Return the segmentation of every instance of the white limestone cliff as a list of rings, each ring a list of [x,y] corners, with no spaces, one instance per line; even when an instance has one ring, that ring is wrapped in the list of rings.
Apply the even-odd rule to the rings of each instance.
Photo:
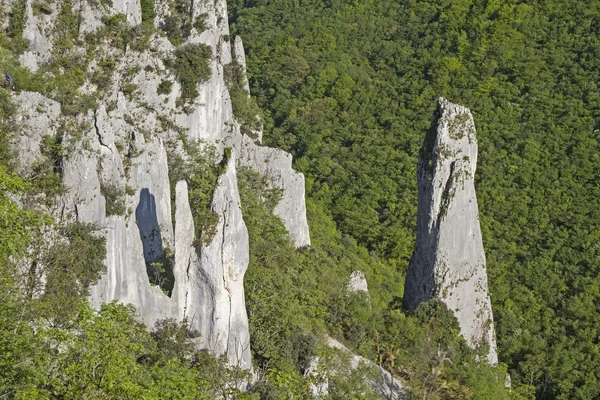
[[[470,346],[477,347],[485,344],[489,345],[487,360],[492,364],[497,363],[496,345],[493,318],[488,289],[485,257],[480,227],[474,181],[477,158],[477,144],[475,126],[469,109],[440,99],[439,106],[431,128],[426,137],[418,165],[418,207],[416,248],[409,265],[405,283],[404,304],[408,309],[415,310],[419,304],[435,297],[444,302],[458,320],[462,335]]]
[[[210,78],[198,85],[199,95],[183,107],[178,102],[182,88],[163,60],[172,57],[175,47],[164,35],[153,33],[146,49],[118,48],[101,43],[93,50],[115,62],[96,108],[76,116],[65,115],[59,104],[37,93],[23,92],[17,95],[23,132],[16,143],[25,173],[41,154],[40,145],[44,135],[60,138],[65,150],[60,169],[68,192],[58,200],[56,213],[63,219],[97,223],[107,238],[106,272],[91,290],[90,302],[95,306],[115,300],[134,305],[143,321],[149,326],[164,318],[186,319],[192,331],[199,334],[198,343],[216,354],[226,353],[230,362],[250,370],[249,335],[243,288],[243,278],[249,259],[248,234],[244,223],[237,186],[236,166],[248,166],[267,177],[271,185],[283,189],[283,198],[275,210],[298,247],[310,244],[304,197],[304,176],[292,169],[291,156],[280,150],[262,146],[241,133],[233,112],[224,74],[224,67],[232,62],[245,63],[241,41],[235,40],[235,55],[230,44],[225,0],[192,3],[193,18],[205,18],[206,29],[199,33],[195,27],[185,42],[207,44],[212,50]],[[210,240],[196,237],[186,182],[169,182],[169,156],[187,157],[182,138],[214,146],[219,157],[231,149],[225,172],[219,177],[212,200],[212,210],[219,215],[216,232]],[[109,8],[90,2],[54,2],[48,13],[32,14],[32,0],[27,0],[27,15],[24,36],[30,40],[30,46],[20,60],[23,66],[36,70],[51,58],[56,23],[61,7],[70,7],[81,17],[79,29],[81,52],[85,52],[86,35],[103,26],[102,16],[123,13],[130,25],[141,23],[140,0],[115,0]],[[160,259],[172,264],[172,290],[162,290],[160,284],[152,284],[152,263]],[[158,27],[170,13],[170,1],[157,0],[155,23]],[[173,81],[171,93],[159,95],[156,89],[165,80]],[[88,77],[100,70],[97,56],[88,66]],[[80,90],[84,93],[93,93],[97,87],[88,80]],[[108,212],[115,204],[110,192],[117,193],[119,212]],[[0,0],[5,9],[10,9],[15,0]]]

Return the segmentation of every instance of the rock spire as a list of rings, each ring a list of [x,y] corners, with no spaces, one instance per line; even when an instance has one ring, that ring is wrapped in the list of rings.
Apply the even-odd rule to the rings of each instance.
[[[416,248],[409,265],[405,284],[404,305],[412,311],[421,303],[438,297],[457,317],[462,335],[473,348],[486,344],[490,345],[487,360],[493,364],[497,363],[496,345],[492,311],[488,290],[486,263],[480,227],[474,181],[477,158],[477,144],[475,126],[469,109],[449,102],[439,98],[439,106],[422,148],[418,165],[418,208]]]

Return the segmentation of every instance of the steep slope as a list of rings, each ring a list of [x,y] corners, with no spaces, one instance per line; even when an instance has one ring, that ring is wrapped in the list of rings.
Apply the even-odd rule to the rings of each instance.
[[[489,344],[488,360],[492,365],[498,361],[492,312],[489,295],[484,253],[474,183],[475,170],[477,161],[477,141],[474,123],[470,110],[440,98],[438,109],[424,143],[418,166],[419,201],[418,206],[416,247],[407,272],[405,287],[404,304],[409,310],[415,310],[418,305],[435,297],[441,299],[454,314],[458,320],[462,335],[472,347]]]
[[[41,93],[21,92],[15,97],[21,108],[23,136],[16,139],[24,175],[34,177],[34,163],[46,157],[43,146],[48,140],[60,148],[53,162],[64,183],[65,192],[52,203],[52,213],[62,219],[97,223],[107,236],[106,273],[91,291],[91,302],[95,306],[115,300],[133,304],[146,324],[151,326],[159,319],[187,320],[192,330],[201,335],[201,345],[218,355],[227,352],[230,363],[251,369],[247,316],[244,303],[243,276],[248,264],[248,239],[237,190],[236,166],[252,167],[284,194],[274,213],[282,219],[297,247],[310,244],[304,199],[304,176],[291,169],[291,155],[262,145],[240,131],[240,124],[235,120],[223,70],[233,62],[225,0],[193,3],[191,10],[171,2],[154,2],[153,19],[143,15],[140,3],[117,1],[109,3],[78,2],[50,3],[41,13],[30,0],[25,2],[22,35],[31,42],[20,57],[21,65],[37,72],[33,79],[50,82]],[[62,93],[53,88],[54,80],[71,75],[79,79],[70,79],[71,93]],[[18,84],[25,86],[26,69],[15,72]],[[2,2],[3,9],[14,9],[20,2]],[[236,62],[243,64],[243,52],[234,54]]]

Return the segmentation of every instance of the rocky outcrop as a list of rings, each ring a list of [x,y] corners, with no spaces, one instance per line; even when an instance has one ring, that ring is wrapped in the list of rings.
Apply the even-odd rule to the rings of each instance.
[[[249,82],[246,77],[246,69],[245,52],[243,46],[242,38],[239,36],[235,36],[234,41],[233,51],[234,61],[241,67],[244,77],[243,82],[245,91],[250,94]],[[261,136],[257,140],[262,141]]]
[[[369,294],[367,281],[365,276],[362,271],[353,271],[350,277],[349,282],[347,286],[347,292],[361,292]]]
[[[333,367],[319,357],[315,357],[312,361],[310,366],[306,372],[306,375],[311,377],[315,383],[311,384],[311,390],[314,397],[318,399],[323,398],[327,398],[329,393],[329,380],[332,376],[339,375],[347,375],[350,371],[362,368],[372,371],[372,374],[367,374],[369,378],[368,383],[371,389],[383,399],[394,400],[403,400],[409,398],[409,393],[402,383],[388,371],[368,359],[352,353],[345,345],[330,337],[327,340],[327,346],[342,355],[342,359],[333,361]]]
[[[442,300],[457,318],[463,336],[472,347],[489,344],[488,361],[493,364],[497,363],[496,345],[492,312],[488,289],[485,256],[480,228],[474,182],[474,177],[477,160],[477,143],[474,122],[469,109],[440,99],[439,106],[423,146],[418,166],[418,207],[416,248],[409,265],[405,284],[404,305],[412,311],[421,303],[436,297]]]
[[[134,29],[137,34],[150,34],[141,46],[128,45],[116,48],[102,38],[90,48],[85,48],[90,33],[104,27],[103,16],[124,13],[129,24],[141,23],[140,0],[115,0],[109,7],[93,2],[54,2],[46,12],[33,15],[32,0],[27,0],[27,16],[23,35],[30,40],[30,47],[20,59],[22,65],[35,70],[53,57],[52,48],[61,7],[70,7],[80,18],[75,53],[89,55],[86,76],[103,75],[100,80],[89,80],[79,89],[82,94],[94,94],[95,107],[85,112],[67,113],[56,102],[36,93],[21,93],[17,96],[23,133],[17,140],[23,168],[28,169],[41,155],[40,146],[43,136],[60,137],[64,152],[59,164],[67,192],[58,202],[60,218],[97,223],[107,237],[106,273],[91,290],[90,301],[95,306],[115,300],[133,304],[149,327],[162,318],[186,319],[201,346],[219,354],[227,353],[229,361],[244,368],[251,368],[247,318],[244,301],[243,278],[249,259],[248,236],[241,211],[237,184],[236,167],[250,167],[267,177],[273,186],[282,189],[283,197],[275,212],[283,220],[298,248],[310,244],[304,199],[304,176],[292,169],[291,156],[281,150],[265,147],[242,133],[233,113],[230,96],[224,79],[224,68],[234,61],[245,66],[241,40],[234,41],[235,55],[230,44],[226,1],[191,2],[190,18],[205,20],[203,24],[195,24],[185,42],[206,44],[213,52],[208,61],[211,73],[208,79],[198,84],[198,97],[181,102],[182,87],[164,60],[171,59],[176,48],[163,34],[149,33],[142,25]],[[196,238],[186,181],[170,182],[169,173],[171,157],[188,158],[186,146],[195,142],[207,151],[213,147],[218,159],[231,150],[224,173],[219,177],[212,199],[212,210],[219,216],[213,237]],[[156,0],[154,24],[161,26],[172,11],[172,2]],[[171,92],[159,94],[159,85],[171,82]],[[9,10],[16,3],[10,0],[0,0]],[[163,268],[168,276],[156,275]],[[109,59],[110,68],[101,66]],[[171,284],[163,285],[163,278]]]
[[[305,187],[303,174],[294,171],[292,167],[292,156],[280,149],[257,145],[249,136],[238,134],[235,130],[230,132],[225,136],[224,143],[233,148],[238,150],[240,154],[238,161],[238,167],[248,167],[260,173],[271,186],[282,190],[282,198],[274,210],[274,214],[281,218],[297,248],[310,245],[310,236],[306,218]]]
[[[55,138],[60,125],[59,118],[61,111],[59,103],[45,97],[38,93],[28,92],[23,92],[16,95],[16,101],[20,106],[20,111],[16,118],[16,122],[19,127],[19,131],[15,138],[15,147],[24,150],[20,152],[20,165],[19,172],[23,175],[28,172],[23,168],[32,166],[41,155],[42,139],[46,136]]]
[[[230,363],[247,369],[251,368],[250,343],[244,293],[243,278],[249,263],[249,238],[242,214],[235,170],[235,156],[232,152],[224,174],[219,178],[212,202],[212,210],[219,218],[214,235],[208,242],[204,240],[200,252],[200,268],[195,271],[199,283],[196,296],[192,295],[188,298],[188,308],[187,317],[192,323],[192,327],[197,327],[202,336],[203,347],[218,355],[227,353]]]

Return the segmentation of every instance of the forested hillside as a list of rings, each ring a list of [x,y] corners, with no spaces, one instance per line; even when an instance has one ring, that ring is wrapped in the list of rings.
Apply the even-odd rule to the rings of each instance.
[[[343,242],[356,241],[377,267],[366,271],[373,293],[381,294],[382,310],[399,309],[404,275],[414,246],[416,211],[416,161],[438,97],[471,107],[478,131],[480,153],[476,185],[501,362],[507,364],[514,384],[512,393],[544,399],[588,399],[600,396],[600,347],[598,331],[600,324],[600,93],[598,85],[600,81],[600,3],[592,1],[516,1],[314,0],[233,0],[228,3],[233,32],[243,37],[246,50],[251,91],[263,113],[266,143],[288,149],[295,157],[295,167],[306,174],[313,236],[328,228],[325,242],[339,230]],[[372,321],[368,337],[373,338],[383,325]]]
[[[368,384],[378,377],[367,365],[353,370],[347,356],[328,347],[329,336],[392,372],[410,399],[588,399],[600,397],[600,89],[600,3],[592,1],[392,0],[228,0],[232,35],[217,31],[218,49],[228,48],[235,34],[244,40],[252,99],[247,99],[240,63],[222,64],[235,116],[247,136],[259,127],[254,114],[260,109],[265,144],[292,152],[295,168],[305,174],[311,246],[296,249],[281,219],[272,214],[283,193],[250,168],[238,168],[236,182],[249,239],[249,263],[244,281],[254,376],[194,347],[198,336],[188,321],[163,320],[147,330],[133,307],[110,302],[93,311],[86,297],[106,269],[106,226],[84,223],[60,212],[61,196],[65,195],[64,163],[79,145],[87,152],[90,142],[103,140],[95,113],[121,106],[105,97],[112,91],[122,99],[136,99],[149,82],[136,86],[131,78],[142,71],[162,73],[156,96],[167,96],[180,85],[182,96],[171,101],[179,116],[188,115],[208,73],[207,64],[218,59],[204,47],[187,43],[193,29],[198,36],[210,27],[206,14],[188,15],[195,2],[141,0],[140,24],[113,10],[111,1],[66,2],[17,0],[0,3],[0,73],[12,72],[15,89],[0,87],[0,398],[43,399],[74,398],[191,398],[312,399],[316,389],[327,383],[322,399],[378,398]],[[480,144],[476,185],[498,343],[499,366],[489,366],[482,358],[486,348],[470,349],[460,336],[457,320],[442,302],[432,301],[409,313],[402,305],[404,277],[414,247],[417,205],[416,162],[440,96],[471,108]],[[143,133],[150,142],[169,130],[176,132],[186,159],[167,154],[171,176],[188,182],[196,246],[203,242],[202,232],[214,222],[209,203],[222,167],[199,142],[185,140],[187,132],[165,116],[158,129]],[[17,100],[28,93],[59,103],[60,135],[43,135],[38,156],[25,172],[14,145],[27,124]],[[30,44],[23,36],[29,10],[38,18],[56,18],[46,33],[55,40],[36,73],[23,66],[23,57]],[[102,187],[107,217],[117,215],[137,225],[124,200],[137,196],[136,188]],[[133,54],[159,62],[154,42],[173,45],[172,57],[161,68],[120,65]],[[368,283],[369,293],[348,289],[350,274],[362,270]],[[114,149],[125,156],[127,172],[139,152],[128,140]],[[86,35],[81,33],[83,8],[94,10],[98,25]],[[166,252],[155,268],[166,268],[172,255]],[[512,390],[504,389],[507,370],[512,378]],[[30,113],[47,115],[44,107],[32,107]],[[127,125],[142,123],[127,114]],[[225,19],[212,15],[216,27]],[[172,287],[159,285],[168,297]]]
[[[205,95],[214,94],[213,105],[228,105],[227,84],[236,120],[210,121],[220,139],[239,123],[257,157],[259,146],[248,138],[255,135],[257,105],[245,95],[242,65],[231,60],[229,31],[214,9],[187,17],[189,2],[142,2],[140,21],[133,10],[116,9],[108,2],[0,2],[0,71],[14,78],[0,89],[0,374],[0,397],[23,399],[89,398],[199,399],[203,398],[320,399],[381,398],[373,389],[382,384],[373,362],[353,366],[347,353],[329,347],[333,337],[354,352],[392,371],[406,398],[504,398],[505,364],[493,367],[478,359],[487,349],[471,350],[460,336],[457,321],[442,303],[433,301],[408,314],[401,309],[403,267],[412,248],[413,232],[398,229],[387,243],[393,248],[401,238],[406,259],[395,261],[358,235],[339,230],[332,214],[317,195],[307,201],[311,246],[297,249],[283,221],[273,211],[287,191],[274,188],[272,178],[238,165],[235,172],[229,168],[236,149],[226,148],[217,155],[191,131],[211,130],[201,123],[179,126],[180,121],[205,105]],[[163,173],[165,201],[153,201],[161,207],[189,208],[190,252],[202,255],[204,245],[225,243],[215,239],[215,193],[224,174],[242,202],[232,202],[241,236],[226,243],[230,248],[243,245],[244,220],[249,238],[239,258],[250,262],[244,279],[250,341],[254,375],[230,363],[235,354],[214,358],[197,343],[209,336],[193,327],[199,318],[212,317],[213,306],[190,318],[147,320],[148,312],[165,311],[186,274],[207,272],[205,264],[176,271],[180,251],[171,252],[158,237],[162,254],[150,260],[141,259],[144,238],[166,229],[164,225],[143,234],[142,198],[158,180],[134,181],[152,171]],[[107,289],[125,292],[108,298],[132,303],[134,307],[117,303],[99,304],[108,297],[96,297],[96,311],[89,306],[94,291],[110,276],[123,278]],[[348,284],[352,272],[364,272],[370,292],[352,290]],[[188,198],[177,205],[177,185],[180,180],[188,182]],[[293,85],[304,83],[305,75],[279,69]],[[193,42],[209,30],[214,50]],[[116,242],[114,232],[133,231],[132,241]],[[314,108],[316,122],[321,111],[334,117],[336,110],[316,104]],[[103,176],[118,164],[106,161],[120,159],[123,164],[110,179]],[[268,150],[284,164],[291,160],[285,152]],[[340,85],[340,98],[349,100],[353,92]],[[292,219],[305,219],[304,211],[292,210]],[[224,10],[224,1],[202,4]],[[32,43],[22,36],[38,29]],[[124,259],[111,256],[135,253],[136,257]],[[79,179],[68,181],[69,171],[75,171]],[[186,309],[203,301],[195,296]],[[167,226],[172,215],[162,208]],[[416,198],[405,199],[414,211]],[[291,66],[298,60],[293,53],[287,63]],[[317,183],[312,177],[308,182],[311,192]],[[156,157],[144,167],[143,157]],[[414,172],[414,156],[406,166]],[[415,179],[407,173],[406,186]],[[209,77],[213,85],[201,85]],[[352,76],[343,81],[352,86]],[[268,159],[264,168],[272,172]]]

